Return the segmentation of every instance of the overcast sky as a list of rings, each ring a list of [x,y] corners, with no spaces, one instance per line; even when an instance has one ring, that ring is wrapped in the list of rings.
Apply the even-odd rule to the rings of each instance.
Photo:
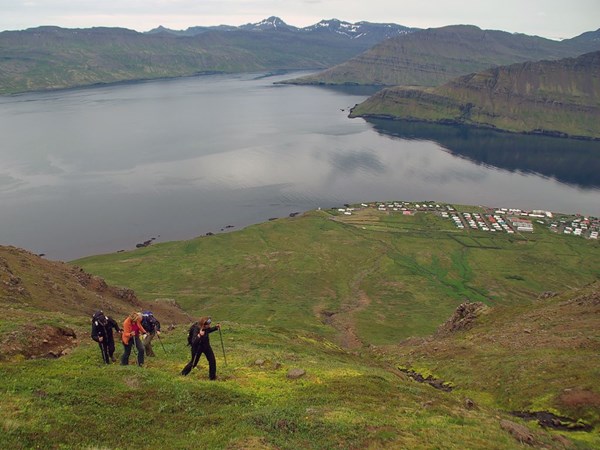
[[[161,25],[174,29],[184,29],[191,26],[228,24],[237,25],[259,21],[270,16],[278,16],[288,24],[300,27],[311,25],[323,19],[335,18],[346,21],[390,22],[413,27],[426,28],[455,24],[472,24],[484,29],[495,29],[541,36],[554,39],[569,38],[600,28],[600,0],[419,0],[415,1],[397,0],[0,0],[0,30],[16,30],[46,25],[54,25],[71,28],[85,28],[95,26],[113,26],[145,31]]]

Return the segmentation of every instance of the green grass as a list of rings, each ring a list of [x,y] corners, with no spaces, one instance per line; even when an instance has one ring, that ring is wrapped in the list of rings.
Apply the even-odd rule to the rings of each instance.
[[[536,226],[536,234],[525,237],[489,233],[448,230],[448,220],[422,213],[412,216],[379,214],[368,209],[352,216],[331,216],[325,212],[313,212],[297,218],[278,220],[250,227],[240,231],[185,241],[160,244],[130,252],[86,258],[75,262],[86,270],[102,276],[111,284],[130,287],[144,299],[174,298],[189,312],[195,315],[207,314],[242,323],[257,323],[311,330],[331,339],[337,331],[324,323],[322,312],[334,313],[356,327],[362,343],[391,344],[410,336],[431,334],[452,313],[457,305],[466,300],[509,305],[530,302],[544,291],[561,291],[565,286],[578,287],[600,278],[600,255],[597,242],[558,236]]]
[[[149,360],[146,368],[101,365],[98,349],[93,345],[85,345],[61,360],[34,360],[0,365],[0,393],[3,399],[0,409],[0,423],[5,448],[215,448],[311,448],[318,449],[341,448],[487,448],[491,441],[498,448],[518,448],[517,444],[496,425],[497,419],[487,410],[470,411],[463,407],[461,398],[417,384],[365,359],[347,353],[317,336],[263,327],[252,327],[231,323],[223,326],[228,363],[226,368],[220,353],[218,336],[213,334],[213,347],[218,351],[219,381],[208,382],[205,360],[186,378],[178,374],[188,358],[184,328],[162,335],[168,355],[160,347],[156,348],[157,357]],[[287,370],[294,367],[306,369],[306,375],[298,380],[286,379]],[[253,364],[258,357],[265,360],[263,367]],[[549,436],[542,433],[541,438],[549,442]]]
[[[533,235],[516,236],[456,230],[434,214],[403,215],[382,213],[368,207],[349,217],[317,210],[295,218],[276,220],[231,233],[155,245],[130,252],[92,257],[74,262],[112,284],[133,288],[141,299],[173,298],[194,316],[209,314],[222,323],[227,362],[225,367],[218,333],[210,336],[218,361],[218,382],[208,381],[206,360],[186,378],[178,374],[188,360],[187,323],[163,334],[162,343],[154,341],[157,358],[148,358],[145,368],[102,365],[97,346],[88,340],[88,318],[64,298],[58,312],[37,312],[35,298],[48,298],[42,270],[15,252],[10,257],[28,261],[31,271],[19,274],[33,294],[29,306],[3,301],[6,311],[0,319],[0,336],[4,337],[29,321],[55,323],[75,327],[82,344],[60,359],[0,361],[0,431],[6,448],[236,448],[259,449],[331,448],[502,449],[526,448],[499,427],[502,418],[525,424],[533,433],[538,447],[563,448],[548,432],[508,415],[511,410],[549,410],[598,426],[600,419],[593,402],[600,398],[597,386],[598,317],[593,303],[565,306],[571,294],[539,301],[539,293],[585,287],[590,293],[600,277],[599,243],[555,234],[537,226]],[[471,330],[443,338],[416,338],[430,335],[467,299],[492,306]],[[456,388],[449,394],[411,380],[396,368],[407,367],[450,383]],[[565,433],[576,448],[599,448],[599,433]],[[562,396],[570,391],[587,394],[586,404],[567,403]],[[291,368],[303,368],[307,374],[296,381],[285,377]],[[60,273],[55,266],[49,284],[59,284]],[[467,408],[465,398],[473,399],[477,407]]]

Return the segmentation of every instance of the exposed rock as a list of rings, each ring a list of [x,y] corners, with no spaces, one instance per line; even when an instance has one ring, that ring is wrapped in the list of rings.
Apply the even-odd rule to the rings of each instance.
[[[97,292],[104,292],[108,289],[108,285],[101,277],[90,274],[86,272],[81,268],[76,267],[72,270],[75,277],[81,285]]]
[[[537,420],[538,424],[544,428],[558,429],[565,431],[592,431],[592,426],[581,420],[574,419],[564,416],[559,416],[547,411],[515,411],[510,414],[526,420]]]
[[[567,304],[576,304],[579,306],[583,306],[587,305],[592,306],[600,305],[600,291],[597,290],[589,294],[580,296],[575,298],[568,301]]]
[[[290,379],[297,379],[302,377],[306,374],[305,370],[297,368],[293,369],[290,369],[287,373],[287,378]]]
[[[126,288],[115,288],[113,294],[117,297],[121,299],[125,300],[132,304],[136,306],[141,306],[141,304],[133,290]]]
[[[538,299],[546,299],[551,298],[559,294],[555,293],[557,292],[550,291],[546,291],[544,292],[538,296]]]
[[[466,398],[465,401],[465,406],[467,409],[471,409],[475,408],[475,404],[473,400],[469,398]]]
[[[433,387],[437,389],[442,390],[446,392],[450,392],[454,389],[451,384],[442,380],[435,378],[431,375],[425,377],[421,374],[413,370],[399,367],[398,370],[408,375],[412,379],[417,382],[422,383],[428,384]]]
[[[265,360],[263,359],[258,359],[253,363],[258,366],[262,366],[265,362]]]
[[[481,302],[467,302],[459,305],[453,315],[444,324],[440,326],[436,333],[438,337],[443,336],[457,332],[470,329],[479,315],[486,312],[489,308]]]

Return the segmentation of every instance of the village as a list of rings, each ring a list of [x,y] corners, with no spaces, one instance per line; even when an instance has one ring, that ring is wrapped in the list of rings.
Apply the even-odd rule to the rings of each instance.
[[[351,216],[359,208],[373,208],[389,214],[400,214],[408,216],[423,212],[435,214],[445,219],[451,220],[458,230],[476,230],[486,232],[498,232],[510,234],[519,233],[534,233],[534,226],[544,226],[552,232],[597,240],[600,232],[600,218],[575,214],[565,214],[542,210],[527,211],[513,208],[500,208],[478,207],[478,211],[458,211],[454,205],[429,202],[417,202],[394,201],[388,202],[363,203],[355,207],[346,204],[344,208],[337,208],[338,212]]]

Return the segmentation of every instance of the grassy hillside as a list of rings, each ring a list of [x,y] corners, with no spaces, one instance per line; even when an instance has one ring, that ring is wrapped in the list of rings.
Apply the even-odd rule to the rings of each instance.
[[[81,269],[61,262],[48,261],[36,255],[17,248],[0,246],[0,307],[2,311],[0,318],[0,361],[24,357],[36,357],[58,356],[63,352],[67,353],[77,344],[89,336],[91,315],[100,308],[120,323],[133,310],[152,309],[165,323],[189,321],[189,316],[172,301],[149,302],[141,299],[129,288],[108,285],[102,278],[85,272]]]
[[[599,322],[600,306],[600,281],[579,289],[566,291],[559,295],[540,298],[531,306],[499,306],[486,310],[476,318],[473,328],[452,333],[441,333],[426,339],[408,341],[399,346],[390,346],[380,352],[390,361],[400,361],[424,373],[432,373],[459,386],[464,395],[484,403],[491,396],[500,408],[511,411],[534,411],[545,410],[571,417],[576,417],[588,423],[600,423],[600,392],[595,381],[600,375],[600,366],[594,362],[600,346]]]
[[[176,327],[165,332],[145,368],[102,364],[97,346],[86,338],[60,359],[28,359],[13,357],[0,361],[0,420],[4,445],[10,448],[130,448],[151,447],[225,449],[366,448],[464,449],[569,448],[590,449],[600,447],[598,369],[600,299],[600,256],[598,241],[552,233],[539,223],[531,235],[458,231],[450,221],[430,212],[409,216],[362,207],[349,216],[334,210],[267,222],[239,231],[186,241],[158,244],[131,252],[87,258],[76,263],[98,276],[83,275],[77,267],[49,261],[13,248],[2,248],[3,269],[0,273],[3,307],[11,313],[0,316],[0,340],[11,343],[13,323],[65,320],[84,331],[88,322],[86,301],[96,305],[102,295],[109,307],[114,301],[98,290],[101,274],[111,283],[136,288],[137,296],[165,308],[156,315],[169,315],[167,298],[177,300],[191,315],[210,314],[223,324],[223,349],[218,332],[210,335],[218,360],[218,382],[209,382],[205,360],[187,378],[178,375],[190,356],[186,341],[188,318],[170,316]],[[548,430],[510,414],[514,411],[555,413],[569,427],[583,426],[587,431]],[[411,379],[408,369],[439,380],[438,385],[454,388],[448,392]],[[485,303],[474,315],[457,315],[466,299]],[[303,369],[304,375],[291,379],[290,369]],[[459,210],[475,212],[482,208],[455,206]],[[20,297],[19,286],[27,289],[27,302]],[[93,295],[88,298],[80,278]]]
[[[349,60],[319,73],[290,81],[294,84],[354,84],[396,86],[438,86],[459,76],[496,66],[542,59],[557,59],[574,56],[600,49],[599,41],[584,37],[559,42],[538,37],[493,30],[482,30],[474,26],[457,25],[423,30],[385,40],[372,48]]]
[[[527,448],[499,426],[502,420],[520,421],[481,403],[473,410],[465,406],[463,394],[446,393],[412,381],[393,367],[386,367],[365,357],[354,356],[306,332],[296,333],[280,328],[266,328],[255,325],[226,323],[223,332],[228,364],[225,368],[216,335],[212,335],[213,347],[218,351],[219,381],[209,382],[205,360],[186,378],[178,374],[188,358],[188,350],[184,345],[184,330],[178,329],[162,336],[167,354],[160,349],[144,370],[134,366],[100,365],[96,347],[86,344],[60,360],[27,361],[0,365],[0,421],[3,431],[3,446],[14,449],[37,448],[98,448],[261,449],[402,448],[489,449],[491,444],[496,449]],[[565,448],[544,431],[534,426],[528,429],[538,444],[550,449]],[[306,373],[299,380],[287,379],[290,368],[302,368]],[[582,438],[581,449],[590,438],[589,433],[576,433],[568,440]]]
[[[457,231],[451,222],[433,214],[402,215],[382,213],[373,208],[365,208],[350,216],[317,211],[292,219],[278,220],[250,227],[239,232],[197,238],[193,240],[160,244],[131,252],[87,258],[76,262],[89,271],[99,274],[112,283],[129,286],[146,299],[173,297],[182,307],[196,315],[207,310],[228,320],[311,330],[346,345],[389,344],[407,337],[432,333],[464,300],[506,305],[529,303],[544,291],[560,291],[566,286],[580,286],[597,279],[600,274],[600,255],[597,242],[583,239],[565,239],[540,226],[533,235],[515,235]]]
[[[343,61],[368,48],[367,44],[331,34],[304,34],[281,31],[276,33],[243,31],[210,31],[194,36],[177,36],[169,34],[143,34],[131,30],[115,28],[68,29],[54,27],[41,27],[22,31],[7,31],[0,33],[0,94],[49,89],[55,89],[123,81],[194,75],[201,73],[224,72],[244,72],[280,69],[305,69],[324,68]]]
[[[591,138],[600,138],[600,51],[573,58],[568,58],[557,61],[532,62],[495,68],[458,78],[436,88],[416,89],[398,87],[381,91],[353,109],[350,116],[381,116],[403,119],[448,123],[459,123],[516,132],[539,133]]]

